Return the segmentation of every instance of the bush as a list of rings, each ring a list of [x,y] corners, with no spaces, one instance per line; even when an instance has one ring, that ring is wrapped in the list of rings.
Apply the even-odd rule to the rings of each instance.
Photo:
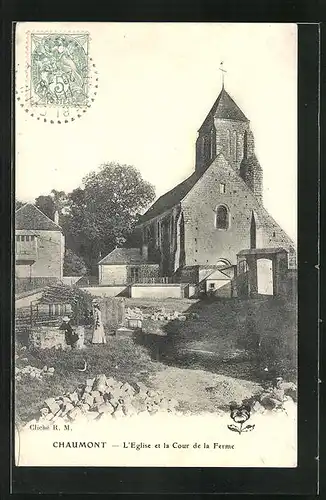
[[[53,303],[70,304],[72,309],[71,320],[71,324],[82,324],[86,325],[90,323],[91,319],[90,314],[92,310],[92,295],[87,292],[82,290],[76,286],[70,286],[61,284],[48,287],[44,292],[40,301],[42,303]]]
[[[65,252],[64,261],[64,268],[63,266],[64,275],[69,276],[84,276],[87,272],[87,268],[84,260],[70,249],[67,248]]]

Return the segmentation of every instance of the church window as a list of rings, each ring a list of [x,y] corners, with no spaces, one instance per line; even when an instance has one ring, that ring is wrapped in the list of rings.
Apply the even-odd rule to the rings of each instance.
[[[231,155],[231,132],[229,129],[227,132],[228,150],[228,154]]]
[[[226,190],[226,186],[225,183],[220,183],[220,194],[225,194]]]
[[[220,229],[227,230],[229,226],[229,216],[228,209],[223,205],[219,205],[216,210],[215,225],[217,229]]]
[[[202,136],[201,141],[201,154],[203,158],[205,155],[205,136]]]
[[[246,158],[247,158],[248,154],[248,140],[247,131],[245,131],[244,134],[243,151],[243,157]]]
[[[210,143],[210,135],[206,134],[204,138],[205,142],[204,143],[204,156],[205,160],[208,160],[210,157],[210,152],[211,148]]]
[[[212,159],[215,157],[216,153],[216,146],[215,131],[214,126],[211,130],[210,137],[210,158]]]
[[[180,267],[184,265],[185,263],[185,226],[183,213],[181,214],[180,223],[180,229],[179,233],[180,243],[180,248],[179,265]]]
[[[231,266],[231,264],[229,260],[222,258],[223,259],[219,259],[216,263],[217,266],[222,267]]]
[[[236,131],[233,131],[233,153],[235,160],[237,157],[237,135]]]

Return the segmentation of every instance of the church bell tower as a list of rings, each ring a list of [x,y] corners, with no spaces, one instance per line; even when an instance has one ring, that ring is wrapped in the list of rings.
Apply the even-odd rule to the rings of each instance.
[[[216,157],[221,152],[229,162],[232,167],[243,179],[253,192],[259,201],[262,202],[262,170],[254,152],[254,138],[250,127],[250,123],[248,119],[225,89],[223,77],[222,89],[217,99],[205,119],[198,132],[198,137],[196,143],[196,173],[204,172]]]

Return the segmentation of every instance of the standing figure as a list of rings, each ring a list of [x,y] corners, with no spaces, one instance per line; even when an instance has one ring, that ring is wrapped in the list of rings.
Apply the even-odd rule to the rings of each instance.
[[[93,311],[94,327],[94,331],[92,341],[93,344],[99,344],[103,343],[104,344],[106,343],[106,339],[103,325],[101,315],[100,307],[97,301],[93,299]]]
[[[70,324],[70,319],[68,316],[64,316],[62,320],[63,322],[61,326],[60,325],[60,330],[64,330],[65,334],[65,338],[67,345],[72,347],[73,348],[75,347],[78,340],[78,337],[73,330]]]

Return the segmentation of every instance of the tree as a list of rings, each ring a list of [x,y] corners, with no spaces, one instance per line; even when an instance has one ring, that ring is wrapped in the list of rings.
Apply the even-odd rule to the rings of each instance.
[[[59,211],[59,220],[61,224],[62,215],[67,211],[68,207],[68,198],[67,194],[63,191],[58,191],[53,189],[49,195],[41,195],[35,199],[35,204],[37,208],[38,208],[46,215],[50,218],[53,219],[55,211]]]
[[[15,211],[19,209],[20,208],[25,205],[25,203],[17,199],[15,201]]]
[[[82,258],[74,253],[71,249],[67,248],[65,251],[63,271],[65,276],[81,276],[86,274],[87,270],[86,264]]]
[[[73,237],[75,246],[78,250],[78,254],[84,257],[86,263],[89,267],[97,263],[100,254],[104,255],[112,250],[117,246],[122,246],[133,231],[141,213],[154,201],[155,195],[154,187],[143,179],[139,171],[130,165],[122,165],[115,163],[106,163],[100,167],[99,171],[91,173],[84,178],[84,188],[76,188],[69,196],[69,205],[66,228]]]

